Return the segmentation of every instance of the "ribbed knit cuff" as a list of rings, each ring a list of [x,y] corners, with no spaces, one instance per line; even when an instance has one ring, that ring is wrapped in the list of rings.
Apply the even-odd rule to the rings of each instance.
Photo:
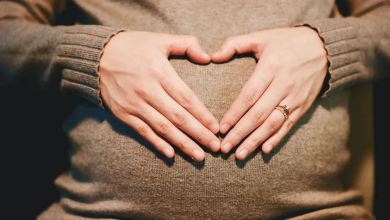
[[[358,36],[357,31],[351,23],[344,18],[329,18],[301,24],[296,26],[306,26],[316,30],[324,43],[325,48],[327,52],[328,64],[328,73],[325,79],[323,88],[319,95],[321,97],[325,97],[329,94],[357,80],[358,76],[361,71],[361,54],[359,49]]]
[[[59,65],[62,72],[61,87],[62,92],[75,94],[84,98],[102,107],[104,106],[100,95],[99,78],[98,70],[100,60],[105,44],[109,41],[111,37],[120,32],[124,30],[123,29],[92,25],[72,26],[64,34],[56,52],[56,63]]]

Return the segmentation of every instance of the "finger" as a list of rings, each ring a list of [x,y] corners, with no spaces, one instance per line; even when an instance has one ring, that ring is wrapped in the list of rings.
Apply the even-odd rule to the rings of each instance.
[[[302,88],[300,91],[301,94],[309,94],[307,98],[304,99],[298,98],[298,93],[289,96],[289,100],[284,100],[283,103],[294,103],[298,101],[300,107],[296,108],[291,114],[283,125],[275,134],[268,138],[269,139],[263,143],[262,149],[263,153],[267,154],[271,152],[283,139],[288,133],[291,129],[302,116],[310,107],[314,101],[317,95],[312,94],[318,94],[312,90],[318,91],[319,89],[312,88],[308,88]]]
[[[165,77],[161,82],[162,87],[163,87],[167,94],[189,112],[193,116],[203,125],[215,134],[219,132],[219,126],[218,122],[211,112],[208,110],[204,104],[197,96],[188,86],[177,74],[171,65],[168,63],[166,67],[169,77]]]
[[[265,91],[263,95],[256,103],[238,122],[229,132],[224,139],[221,144],[221,150],[223,153],[227,153],[242,140],[250,133],[264,122],[273,110],[284,97],[282,92],[275,84],[271,84],[270,88],[266,91]]]
[[[269,116],[262,125],[251,134],[240,146],[236,151],[235,155],[238,160],[243,160],[249,155],[264,141],[270,136],[276,132],[283,124],[285,120],[285,118],[283,114],[279,111],[275,109]]]
[[[157,92],[153,102],[149,103],[156,109],[174,125],[192,137],[200,143],[215,152],[219,151],[220,147],[220,142],[218,138],[209,130],[205,127],[195,118],[186,110],[174,100],[161,88],[161,91],[157,90]]]
[[[170,39],[169,46],[169,54],[167,55],[183,55],[187,54],[189,58],[195,62],[205,64],[210,62],[211,60],[210,56],[202,49],[196,37],[188,35],[173,35]]]
[[[300,110],[298,109],[292,113],[284,123],[280,129],[272,135],[269,139],[265,141],[262,147],[262,149],[263,153],[267,154],[271,152],[283,139],[297,122],[301,116]]]
[[[160,135],[166,139],[196,161],[202,161],[204,158],[204,152],[197,144],[181,131],[176,127],[167,119],[152,107],[148,106],[138,117],[139,117],[144,121]]]
[[[237,53],[238,54],[249,53],[253,52],[257,54],[257,41],[251,35],[245,34],[247,35],[240,35],[232,37],[227,38],[218,51],[211,56],[211,60],[214,62],[223,62],[229,60],[233,55]]]
[[[269,87],[259,99],[256,103],[240,120],[226,136],[221,145],[221,150],[224,154],[228,152],[254,130],[263,124],[264,121],[268,118],[270,114],[274,109],[287,95],[287,91],[279,89],[283,86],[279,83],[272,83]],[[292,112],[297,106],[290,106]]]
[[[142,137],[155,147],[158,151],[166,156],[166,157],[171,158],[174,156],[174,150],[171,145],[167,143],[164,139],[157,135],[154,130],[150,128],[150,126],[140,119],[136,117],[131,115],[127,115],[127,116],[123,121],[131,127]]]
[[[224,134],[234,125],[238,122],[238,121],[259,98],[265,91],[272,80],[272,74],[267,74],[267,72],[260,69],[260,65],[258,65],[255,70],[253,74],[243,88],[238,96],[232,104],[228,111],[225,114],[220,122],[220,132]]]

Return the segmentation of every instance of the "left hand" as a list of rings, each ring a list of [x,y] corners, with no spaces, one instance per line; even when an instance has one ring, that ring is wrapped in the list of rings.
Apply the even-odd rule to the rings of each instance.
[[[220,50],[211,56],[212,62],[223,62],[229,60],[234,54],[253,53],[258,61],[254,72],[220,122],[220,132],[224,134],[231,129],[224,139],[221,144],[221,152],[227,153],[247,136],[246,140],[236,149],[235,157],[240,160],[244,159],[263,143],[262,151],[267,154],[279,144],[293,126],[307,111],[318,96],[323,84],[327,71],[327,54],[322,41],[316,32],[308,27],[294,27],[261,31],[229,38],[225,41]],[[286,120],[282,111],[274,109],[279,105],[289,107],[289,114]]]

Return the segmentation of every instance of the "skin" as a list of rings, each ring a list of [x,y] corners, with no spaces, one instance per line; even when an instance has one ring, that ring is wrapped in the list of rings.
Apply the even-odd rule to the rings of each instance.
[[[219,132],[219,123],[195,94],[182,80],[177,74],[168,60],[169,55],[187,55],[193,62],[205,64],[210,62],[210,56],[203,51],[195,37],[146,32],[121,32],[113,37],[106,45],[99,66],[101,95],[105,105],[109,108],[116,117],[136,131],[159,151],[169,158],[174,157],[174,150],[168,142],[174,145],[196,161],[204,160],[204,150],[185,134],[189,135],[203,145],[215,152],[220,151],[220,141],[214,134]]]
[[[174,157],[174,150],[169,143],[173,144],[196,161],[204,161],[204,151],[185,134],[187,134],[214,152],[221,151],[226,154],[241,141],[245,140],[236,151],[235,155],[238,160],[243,160],[258,147],[262,145],[262,151],[267,154],[278,145],[298,120],[306,113],[317,97],[322,87],[327,71],[327,56],[323,43],[315,31],[307,27],[295,27],[261,31],[228,38],[217,52],[210,57],[201,48],[195,37],[146,32],[122,32],[113,37],[105,47],[99,67],[101,95],[105,104],[118,119],[130,126],[158,150],[169,158]],[[168,60],[169,55],[187,55],[194,62],[203,64],[227,61],[236,54],[253,53],[258,61],[254,72],[219,124],[215,118],[194,93],[179,77]],[[287,121],[281,112],[274,108],[279,105],[286,105],[291,109]],[[219,132],[227,134],[221,144],[215,134]]]
[[[211,56],[212,62],[223,62],[229,60],[234,54],[253,53],[258,60],[257,65],[252,75],[220,122],[220,133],[227,134],[221,144],[221,152],[227,153],[242,140],[246,138],[234,154],[239,161],[244,159],[262,144],[262,152],[267,154],[278,145],[298,120],[306,113],[317,97],[322,87],[327,71],[327,55],[322,41],[315,31],[307,27],[295,27],[262,31],[228,38],[217,52]],[[286,105],[291,109],[287,121],[281,112],[274,108],[279,105]]]

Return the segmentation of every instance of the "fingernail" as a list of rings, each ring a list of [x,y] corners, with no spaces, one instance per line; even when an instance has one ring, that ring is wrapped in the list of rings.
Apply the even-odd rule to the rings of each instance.
[[[269,144],[264,147],[264,151],[268,153],[269,152],[273,149],[273,145]]]
[[[225,124],[221,126],[221,133],[225,133],[229,130],[230,126],[229,124]]]
[[[244,149],[242,151],[241,149],[240,155],[242,159],[245,159],[246,158],[248,154],[248,150]]]
[[[165,155],[165,156],[170,157],[172,156],[173,152],[172,150],[168,148],[164,148],[163,151]]]
[[[211,126],[211,130],[213,133],[217,133],[219,130],[219,124],[215,122],[212,122]]]
[[[232,146],[232,144],[228,142],[229,143],[225,143],[223,146],[223,150],[224,148],[225,153],[229,152]]]
[[[197,161],[201,161],[203,160],[203,156],[202,152],[198,150],[194,150],[192,153],[192,158]]]
[[[215,152],[219,150],[220,146],[220,142],[215,140],[213,141],[211,141],[209,146],[210,146],[212,151],[216,151]]]

